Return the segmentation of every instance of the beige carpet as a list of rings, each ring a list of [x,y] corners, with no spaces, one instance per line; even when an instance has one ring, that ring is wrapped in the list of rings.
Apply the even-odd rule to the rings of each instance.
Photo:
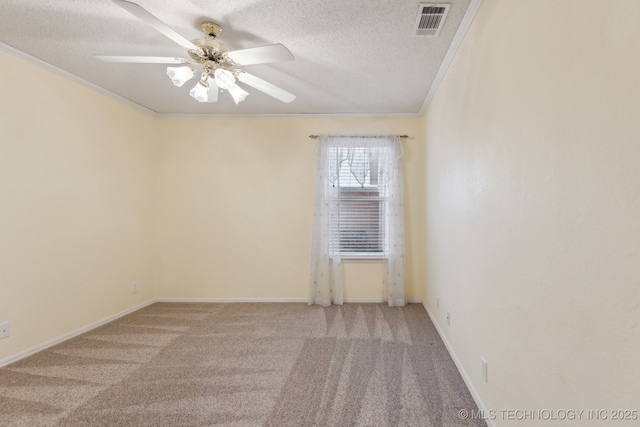
[[[382,304],[349,304],[325,308],[298,303],[214,304],[156,303],[61,344],[0,369],[0,426],[429,426],[484,426],[484,422],[460,420],[457,415],[462,408],[478,410],[422,305],[413,304],[403,308],[390,308]]]

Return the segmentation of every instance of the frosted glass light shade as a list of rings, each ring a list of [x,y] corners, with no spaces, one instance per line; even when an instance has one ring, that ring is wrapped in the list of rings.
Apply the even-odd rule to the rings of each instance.
[[[218,86],[223,89],[229,90],[235,83],[235,78],[232,72],[224,69],[216,69],[214,73],[214,78]]]
[[[208,100],[208,95],[209,87],[205,86],[200,82],[190,90],[190,95],[194,98],[199,102],[207,102]]]
[[[214,73],[214,78],[216,83],[220,88],[228,90],[232,96],[236,104],[243,101],[246,97],[249,94],[241,88],[235,83],[236,79],[232,72],[224,69],[217,69]]]
[[[194,76],[194,70],[186,66],[181,67],[167,67],[167,74],[171,79],[174,85],[180,87]]]
[[[230,94],[231,94],[233,98],[235,103],[237,104],[245,99],[248,94],[248,93],[238,86],[238,85],[235,84],[228,89],[228,90]]]

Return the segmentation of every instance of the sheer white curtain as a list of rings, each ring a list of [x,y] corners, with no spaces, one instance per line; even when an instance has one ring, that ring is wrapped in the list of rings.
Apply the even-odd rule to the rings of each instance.
[[[310,271],[309,304],[319,304],[323,306],[343,303],[340,239],[331,233],[338,233],[340,221],[338,193],[341,189],[336,184],[342,168],[348,168],[357,182],[364,185],[367,174],[375,185],[384,187],[385,199],[383,221],[384,240],[382,256],[384,266],[383,289],[383,298],[391,306],[402,306],[406,305],[404,278],[404,214],[401,157],[403,152],[399,136],[371,137],[346,136],[318,136],[318,157],[311,265]]]
[[[383,299],[387,300],[390,307],[406,305],[404,267],[405,263],[404,209],[402,164],[399,159],[402,155],[402,148],[399,137],[395,137],[390,153],[390,165],[393,171],[390,178],[386,182],[388,189],[388,199],[386,209],[386,227],[387,243],[384,260]]]

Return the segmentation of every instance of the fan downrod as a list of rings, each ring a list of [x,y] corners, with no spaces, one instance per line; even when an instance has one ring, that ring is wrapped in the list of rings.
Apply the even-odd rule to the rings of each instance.
[[[222,32],[222,27],[216,23],[209,21],[205,21],[201,23],[200,27],[209,38],[214,39],[219,36]]]

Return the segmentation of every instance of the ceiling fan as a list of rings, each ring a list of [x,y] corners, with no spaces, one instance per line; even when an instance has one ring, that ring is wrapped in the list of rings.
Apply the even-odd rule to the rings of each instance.
[[[194,76],[197,71],[201,71],[200,80],[190,92],[191,96],[200,102],[217,102],[219,90],[228,90],[237,105],[249,94],[235,83],[239,81],[286,103],[292,102],[296,96],[278,87],[236,67],[246,65],[270,63],[295,59],[290,51],[282,44],[273,44],[260,47],[232,51],[216,39],[222,31],[220,25],[208,21],[200,23],[206,37],[190,41],[180,35],[138,4],[123,0],[112,0],[113,2],[175,42],[187,49],[189,58],[132,56],[108,56],[96,55],[96,58],[106,62],[123,63],[138,63],[181,64],[181,67],[167,67],[167,74],[175,85],[180,87]]]

